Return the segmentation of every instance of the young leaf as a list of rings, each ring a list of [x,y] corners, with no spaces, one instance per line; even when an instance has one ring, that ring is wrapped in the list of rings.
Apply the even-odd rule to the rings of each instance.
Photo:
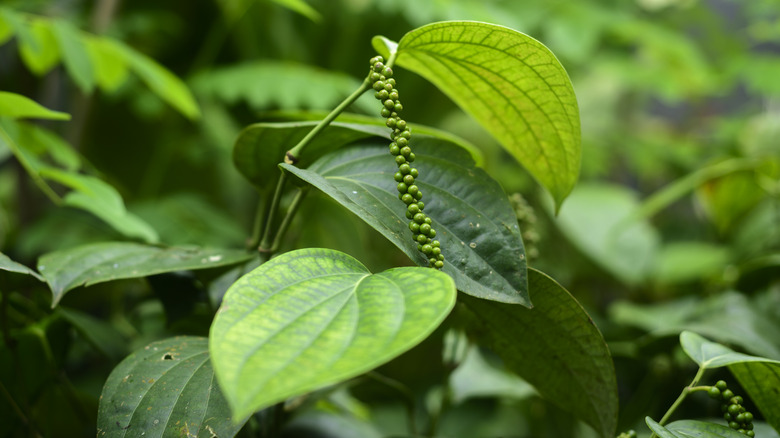
[[[95,83],[95,75],[93,66],[90,57],[77,29],[73,25],[68,22],[60,20],[52,20],[52,31],[62,56],[63,62],[69,74],[84,93],[89,93],[93,90]]]
[[[651,430],[660,438],[684,438],[679,435],[675,434],[668,430],[663,426],[656,422],[649,416],[645,418],[646,423]]]
[[[49,21],[44,19],[36,18],[29,21],[25,20],[20,17],[16,17],[12,23],[15,29],[18,40],[18,48],[22,59],[27,67],[35,74],[41,76],[49,72],[60,60],[60,52]],[[10,16],[6,14],[6,19]]]
[[[85,245],[43,255],[38,262],[38,270],[46,280],[53,292],[53,307],[57,305],[65,292],[82,285],[88,286],[94,284],[118,279],[137,278],[172,271],[205,269],[236,264],[251,259],[253,255],[241,250],[214,249],[191,247],[180,247],[164,248],[124,242],[105,242]]]
[[[516,217],[500,185],[482,170],[474,166],[474,162],[466,151],[448,142],[436,138],[415,136],[414,149],[417,158],[413,165],[419,170],[420,178],[415,182],[424,194],[425,211],[431,218],[445,258],[444,271],[453,277],[459,290],[480,298],[531,306],[527,294],[526,265],[523,244]],[[358,146],[341,150],[326,156],[306,169],[283,164],[284,169],[322,191],[348,209],[387,238],[420,266],[428,266],[428,260],[420,253],[408,227],[409,220],[405,216],[405,206],[398,198],[398,193],[393,176],[397,169],[396,164],[388,153],[386,144],[378,145],[367,142]]]
[[[284,399],[356,376],[389,361],[425,339],[445,318],[454,305],[456,292],[452,279],[444,273],[428,268],[395,268],[373,275],[358,261],[341,252],[324,249],[305,249],[286,253],[272,259],[238,280],[227,292],[210,331],[210,348],[217,377],[236,417],[241,418]]]
[[[686,331],[680,334],[680,342],[685,352],[703,368],[713,368],[728,366],[731,373],[735,376],[750,398],[762,413],[766,421],[772,425],[776,430],[780,430],[780,403],[778,403],[778,388],[780,388],[780,361],[738,353],[725,346],[709,341],[695,333]]]
[[[114,369],[106,381],[100,399],[97,424],[97,437],[110,437],[142,436],[151,438],[174,436],[207,436],[234,437],[246,421],[234,420],[214,375],[208,352],[208,339],[199,337],[176,337],[153,343],[131,354]]]
[[[398,43],[396,64],[420,75],[437,86],[465,111],[473,117],[505,147],[553,196],[557,209],[576,184],[580,165],[580,123],[578,106],[572,85],[566,72],[554,55],[543,44],[524,34],[502,26],[477,22],[454,21],[429,24],[407,33]],[[387,44],[375,37],[374,46],[381,53],[388,53]]]
[[[5,271],[18,273],[32,276],[41,281],[45,281],[43,277],[34,270],[26,266],[12,260],[6,255],[0,252],[0,271]]]
[[[603,437],[613,437],[617,419],[617,386],[614,368],[608,348],[601,334],[579,303],[562,287],[552,279],[539,271],[528,269],[529,290],[534,307],[529,309],[514,305],[465,297],[461,298],[469,332],[498,354],[508,368],[533,385],[542,396],[589,424]]]
[[[128,237],[141,239],[148,243],[157,243],[159,238],[155,230],[145,222],[133,214],[127,211],[120,194],[110,185],[97,178],[51,168],[40,169],[40,175],[48,179],[56,181],[73,189],[64,198],[64,204],[87,211],[102,219],[119,232]]]
[[[278,164],[284,161],[285,153],[299,142],[310,130],[316,126],[318,122],[291,122],[289,123],[258,123],[250,125],[242,131],[236,141],[233,152],[233,160],[236,167],[246,178],[262,191],[272,189],[278,177]],[[387,127],[333,122],[310,142],[298,165],[304,168],[326,153],[354,141],[374,136],[389,138]]]
[[[0,117],[19,118],[33,118],[57,120],[69,120],[71,116],[67,113],[50,110],[40,105],[36,102],[24,96],[15,93],[0,91]]]

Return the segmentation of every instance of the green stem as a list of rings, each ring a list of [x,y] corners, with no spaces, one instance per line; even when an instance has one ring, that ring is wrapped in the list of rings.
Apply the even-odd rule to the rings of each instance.
[[[258,250],[259,252],[264,253],[270,252],[271,248],[272,236],[271,236],[273,225],[275,215],[278,209],[279,203],[283,193],[284,187],[287,177],[287,173],[282,172],[277,182],[277,184],[265,222],[264,232]]]
[[[258,200],[258,201],[252,233],[248,246],[248,249],[257,248],[261,240],[265,225],[265,220],[267,219],[268,209],[269,205],[267,201],[267,197],[262,193]]]
[[[697,373],[691,383],[683,389],[680,395],[670,407],[658,423],[663,426],[666,423],[677,408],[687,397],[691,393],[697,391],[703,390],[704,388],[708,389],[710,387],[697,387],[695,386],[699,381],[703,375],[705,370],[703,367],[700,367]],[[656,437],[655,433],[653,433],[650,438]]]
[[[54,191],[40,176],[37,169],[29,162],[19,147],[10,135],[0,126],[0,140],[1,140],[8,145],[12,152],[36,184],[51,201],[57,206],[62,206],[62,199]]]
[[[351,104],[356,100],[367,90],[371,87],[371,82],[368,75],[358,89],[345,99],[335,108],[295,146],[286,153],[285,163],[294,164],[298,161],[299,157],[303,150],[310,142],[313,138],[323,130],[339,115]]]
[[[278,230],[271,246],[270,251],[272,253],[276,252],[279,248],[281,241],[286,233],[300,205],[308,192],[308,189],[299,189],[294,198]]]
[[[375,381],[395,390],[400,394],[401,394],[405,402],[410,431],[412,436],[417,436],[417,429],[415,417],[416,406],[414,394],[412,392],[407,386],[400,382],[382,375],[374,371],[364,374]]]

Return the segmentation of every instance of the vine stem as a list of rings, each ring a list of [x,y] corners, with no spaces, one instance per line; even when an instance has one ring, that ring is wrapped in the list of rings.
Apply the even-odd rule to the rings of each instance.
[[[683,389],[680,395],[670,407],[658,423],[663,426],[666,423],[677,408],[687,397],[691,393],[697,391],[708,389],[708,387],[697,387],[696,385],[704,374],[705,368],[700,367],[697,373],[691,383]],[[650,437],[651,438],[657,437],[656,433],[652,433]]]
[[[274,219],[283,191],[287,176],[287,172],[281,172],[268,213],[265,222],[265,227],[258,251],[262,253],[266,253],[270,252],[270,247],[272,240],[272,235],[271,237]]]
[[[308,189],[299,189],[294,198],[277,232],[270,249],[272,253],[276,252],[281,244],[282,239],[286,233],[300,205],[308,192]]]
[[[370,77],[368,75],[359,87],[349,96],[345,99],[335,108],[296,145],[286,153],[285,162],[289,164],[294,164],[299,160],[299,156],[305,147],[309,144],[311,140],[323,130],[351,104],[355,101],[366,91],[371,87]]]

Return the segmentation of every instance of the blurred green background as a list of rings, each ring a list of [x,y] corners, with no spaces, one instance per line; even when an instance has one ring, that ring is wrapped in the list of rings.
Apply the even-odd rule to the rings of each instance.
[[[530,264],[557,279],[586,307],[612,348],[621,393],[620,429],[640,428],[646,414],[658,419],[696,371],[676,346],[676,334],[687,328],[751,354],[780,360],[780,0],[501,1],[497,0],[138,0],[60,1],[2,0],[0,8],[24,16],[62,22],[127,45],[159,62],[188,85],[201,112],[188,114],[133,75],[112,90],[85,93],[63,63],[36,72],[20,53],[19,37],[0,39],[0,89],[25,95],[47,107],[73,114],[70,122],[41,122],[84,156],[84,170],[112,184],[121,193],[129,210],[155,227],[162,243],[242,248],[250,234],[258,195],[233,167],[230,150],[242,127],[257,121],[315,117],[351,93],[364,76],[374,34],[397,40],[414,27],[439,20],[478,20],[504,25],[533,36],[552,49],[569,73],[579,101],[582,124],[582,167],[580,183],[555,218],[548,198],[523,169],[474,122],[430,84],[408,72],[398,71],[407,121],[453,132],[477,145],[484,155],[483,165],[517,204]],[[71,317],[49,310],[48,292],[38,285],[13,284],[22,310],[9,323],[20,330],[41,321],[57,350],[46,354],[66,371],[69,381],[45,380],[30,401],[45,436],[60,436],[60,427],[93,435],[97,398],[109,371],[128,351],[170,334],[206,334],[210,316],[205,297],[217,272],[182,280],[192,291],[188,315],[172,323],[151,282],[123,281],[90,287],[69,294],[62,304],[89,316],[116,337],[117,354],[97,354]],[[31,267],[41,254],[87,242],[125,239],[97,218],[79,210],[55,207],[35,186],[7,148],[0,144],[0,251]],[[593,433],[512,379],[485,353],[507,391],[467,392],[441,418],[440,436],[587,437]],[[396,394],[375,383],[363,382],[303,409],[287,436],[316,436],[310,427],[340,431],[327,436],[404,436],[403,406]],[[344,250],[375,270],[410,263],[390,243],[324,197],[312,193],[292,229],[287,248],[322,246]],[[381,370],[413,387],[420,400],[418,415],[437,409],[425,401],[441,388],[439,360],[445,330]],[[682,408],[691,417],[720,416],[716,406],[702,399]],[[352,105],[351,112],[374,116],[378,111],[370,98]],[[14,416],[0,436],[13,436],[23,428]],[[485,373],[476,366],[459,383],[475,381]],[[301,223],[317,212],[317,223]]]

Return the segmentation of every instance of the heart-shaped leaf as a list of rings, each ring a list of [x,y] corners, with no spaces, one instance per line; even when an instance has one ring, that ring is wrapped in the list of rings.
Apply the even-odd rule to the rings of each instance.
[[[530,305],[527,293],[526,266],[523,243],[515,214],[505,194],[498,183],[482,170],[476,167],[468,152],[442,139],[416,135],[414,139],[415,163],[420,176],[415,183],[424,194],[425,211],[431,218],[446,259],[444,271],[452,276],[459,290],[476,297],[504,302]],[[319,189],[354,213],[392,242],[420,266],[428,266],[428,260],[420,253],[408,227],[409,220],[405,216],[405,205],[398,199],[397,184],[392,177],[398,168],[387,151],[387,146],[366,142],[358,146],[340,150],[326,156],[306,169],[283,164],[284,169]]]
[[[766,421],[772,425],[776,430],[780,430],[780,403],[778,403],[778,388],[780,388],[780,361],[738,353],[727,347],[710,341],[692,332],[685,331],[681,333],[680,338],[681,345],[686,353],[703,368],[713,368],[728,366],[731,373],[735,376],[750,398],[763,415]]]
[[[617,419],[617,386],[612,359],[603,337],[583,308],[563,287],[541,272],[529,268],[529,290],[535,307],[528,309],[514,305],[465,297],[461,298],[469,332],[497,353],[508,368],[533,385],[542,396],[589,424],[603,437],[614,437]]]
[[[233,152],[233,161],[238,170],[251,182],[262,190],[271,190],[279,174],[277,166],[284,161],[286,152],[293,147],[319,123],[317,122],[290,122],[288,123],[258,123],[249,126],[242,131],[236,141]],[[304,168],[326,153],[357,140],[374,136],[389,138],[389,131],[386,127],[361,124],[333,122],[327,128],[312,139],[298,165]]]
[[[355,259],[338,251],[323,249],[305,249],[286,253],[267,262],[239,279],[227,292],[210,332],[210,350],[219,381],[236,417],[241,418],[274,403],[363,373],[394,358],[420,342],[438,326],[454,306],[456,291],[452,279],[444,273],[428,268],[396,268],[373,275]]]
[[[131,354],[114,369],[106,381],[101,395],[98,413],[97,437],[119,437],[136,436],[151,437],[176,436],[189,437],[206,436],[233,437],[241,428],[245,421],[235,421],[215,378],[209,356],[207,339],[200,337],[176,337],[153,343]]]
[[[43,255],[38,262],[38,270],[46,280],[53,292],[53,308],[66,292],[78,286],[94,284],[118,279],[137,278],[172,271],[205,269],[236,264],[252,259],[253,255],[241,250],[214,249],[193,247],[177,247],[165,248],[125,242],[102,242],[72,248]]]
[[[418,74],[434,84],[493,135],[553,196],[558,207],[573,188],[578,178],[580,163],[580,123],[578,106],[571,82],[566,72],[557,59],[543,44],[524,34],[502,26],[478,22],[452,21],[425,25],[404,35],[396,48],[397,64]],[[389,55],[391,47],[386,39],[374,37],[374,46],[381,54]]]

